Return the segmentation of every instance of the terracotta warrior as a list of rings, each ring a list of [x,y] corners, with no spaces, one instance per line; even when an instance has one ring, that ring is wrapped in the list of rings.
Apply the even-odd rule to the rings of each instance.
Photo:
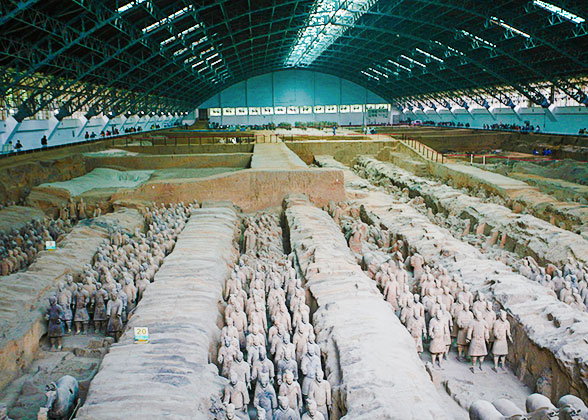
[[[81,333],[86,334],[87,332],[89,321],[89,316],[87,308],[89,301],[89,297],[87,291],[83,289],[82,283],[78,283],[78,289],[73,296],[75,312],[73,320],[76,329],[75,334],[79,334]]]
[[[102,288],[100,283],[97,284],[97,289],[94,293],[92,300],[93,300],[94,311],[93,320],[95,333],[104,333],[105,328],[108,318],[106,310],[106,307],[108,299],[108,292]]]
[[[459,361],[463,360],[464,351],[468,344],[467,339],[467,333],[469,325],[473,320],[474,317],[472,312],[469,309],[469,304],[464,301],[461,306],[461,309],[458,305],[456,312],[456,320],[455,324],[457,327],[457,335],[456,339],[457,343],[458,355],[457,359]]]
[[[315,377],[315,381],[311,383],[308,395],[308,399],[316,402],[318,411],[322,414],[325,420],[328,420],[332,404],[332,397],[331,386],[329,382],[323,378],[323,372],[320,368],[316,373]]]
[[[469,343],[469,348],[468,355],[471,357],[472,363],[471,369],[473,373],[476,366],[479,360],[479,369],[482,370],[482,364],[487,353],[487,349],[486,344],[489,339],[489,329],[483,318],[482,312],[476,311],[474,316],[474,320],[469,324],[467,331],[467,340]]]
[[[502,369],[505,370],[505,360],[508,353],[508,342],[513,342],[510,330],[510,325],[507,319],[507,312],[501,309],[499,318],[493,323],[492,330],[494,338],[494,343],[492,348],[492,352],[494,357],[494,370],[497,371],[499,363],[502,365]]]
[[[230,383],[226,385],[224,392],[224,403],[226,404],[230,403],[233,404],[236,410],[245,412],[249,403],[249,394],[245,384],[239,380],[238,376],[235,372],[231,372],[230,379]]]
[[[427,332],[424,318],[420,316],[418,312],[414,311],[411,315],[407,320],[406,327],[410,333],[414,340],[416,345],[417,351],[420,355],[423,351],[423,335],[426,337]]]
[[[326,420],[322,413],[317,409],[317,404],[314,400],[310,399],[307,402],[307,407],[308,411],[302,416],[302,420]]]
[[[231,365],[230,374],[234,372],[236,373],[239,381],[244,383],[250,390],[251,386],[251,381],[250,366],[243,358],[243,354],[241,351],[237,351],[235,359]]]
[[[431,339],[429,350],[431,354],[433,367],[436,360],[438,367],[441,367],[441,361],[447,349],[447,337],[450,336],[449,326],[447,322],[444,318],[442,310],[438,308],[434,318],[432,318],[429,324],[429,335]]]
[[[294,374],[290,371],[286,371],[284,375],[284,382],[280,385],[279,390],[279,397],[286,397],[288,400],[289,407],[299,412],[302,407],[302,395],[300,385],[294,379]]]
[[[78,218],[81,220],[84,219],[86,219],[86,206],[82,198],[81,197],[77,205]]]
[[[321,368],[321,360],[319,355],[315,354],[313,346],[307,346],[306,353],[302,358],[301,363],[301,371],[304,376],[302,384],[302,392],[304,396],[308,396],[310,385],[315,379],[315,375]]]
[[[255,380],[263,373],[267,373],[268,376],[271,382],[273,382],[275,374],[274,367],[273,363],[268,359],[265,352],[259,352],[258,359],[254,363],[252,367],[251,375],[251,379]]]
[[[266,415],[268,415],[270,419],[273,417],[273,413],[277,406],[277,399],[274,387],[270,384],[269,379],[269,375],[266,373],[261,373],[257,381],[254,394],[254,406],[259,410],[260,406],[264,410]]]
[[[273,420],[300,420],[300,418],[298,410],[294,409],[289,406],[289,401],[287,396],[280,396],[278,399],[278,409],[274,413]]]
[[[278,384],[283,384],[285,376],[287,372],[293,373],[295,380],[298,380],[298,367],[295,359],[291,358],[290,352],[285,352],[282,359],[278,362],[277,367],[277,371]]]
[[[64,334],[63,321],[63,310],[59,304],[57,304],[57,300],[53,295],[49,299],[50,306],[47,310],[46,318],[48,321],[48,335],[51,344],[51,348],[55,348],[55,350],[62,350],[62,338]]]
[[[73,317],[71,307],[72,299],[72,295],[69,289],[65,285],[64,283],[60,282],[58,286],[58,291],[57,298],[58,304],[62,307],[63,311],[63,318],[65,329],[66,334],[71,334],[71,325]]]
[[[116,341],[118,341],[122,332],[123,327],[122,322],[122,316],[123,306],[122,302],[118,297],[117,293],[111,293],[109,301],[107,305],[107,315],[109,319],[107,329],[107,333],[113,333]]]
[[[77,221],[77,217],[76,206],[71,197],[70,197],[67,204],[68,210],[68,214],[71,221],[73,222]]]
[[[228,336],[225,336],[221,347],[218,353],[217,360],[221,365],[221,374],[226,377],[228,377],[230,373],[230,369],[232,364],[236,357],[238,350],[238,345],[234,347],[232,338]]]

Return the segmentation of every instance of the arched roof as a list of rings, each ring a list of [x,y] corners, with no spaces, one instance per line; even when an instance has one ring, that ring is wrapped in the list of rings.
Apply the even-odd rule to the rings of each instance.
[[[67,92],[68,111],[80,106],[80,97],[100,96],[105,103],[113,96],[108,105],[122,110],[151,97],[176,109],[192,106],[237,82],[269,72],[297,66],[347,79],[366,87],[392,102],[420,95],[432,98],[441,92],[456,91],[475,99],[474,89],[510,85],[537,104],[545,104],[546,99],[532,84],[546,81],[570,96],[583,95],[571,77],[587,74],[588,66],[588,2],[581,0],[507,0],[491,2],[474,0],[173,0],[6,0],[1,3],[0,26],[0,66],[4,69],[0,81],[0,97],[18,88],[27,88],[28,110],[54,102]]]

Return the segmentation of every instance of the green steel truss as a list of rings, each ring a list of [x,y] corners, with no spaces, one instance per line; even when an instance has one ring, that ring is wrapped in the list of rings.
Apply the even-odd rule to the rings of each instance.
[[[54,110],[60,119],[79,110],[87,113],[184,112],[231,85],[257,75],[286,68],[289,55],[305,29],[317,4],[328,0],[134,0],[4,0],[0,5],[0,106],[17,109],[15,117],[20,120],[46,109]],[[586,105],[588,100],[580,82],[588,72],[588,34],[586,22],[579,18],[588,18],[588,2],[581,0],[552,0],[552,4],[579,17],[574,23],[567,17],[538,6],[534,0],[488,2],[476,0],[380,0],[372,3],[357,19],[333,20],[332,24],[348,27],[305,68],[345,78],[368,88],[399,107],[463,105],[465,100],[485,106],[487,98],[495,98],[505,105],[512,105],[511,95],[516,94],[537,105],[547,106],[552,102],[542,87],[547,86]],[[345,7],[344,0],[331,0],[338,7]]]

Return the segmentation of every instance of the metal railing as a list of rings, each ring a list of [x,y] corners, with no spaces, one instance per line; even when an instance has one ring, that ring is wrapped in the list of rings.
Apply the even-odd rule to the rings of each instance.
[[[114,146],[114,141],[117,139],[127,138],[131,136],[134,137],[148,133],[153,133],[158,131],[169,130],[169,126],[164,128],[155,129],[132,133],[124,133],[116,135],[106,136],[97,136],[93,138],[84,139],[63,144],[34,148],[15,150],[8,152],[0,152],[0,159],[28,154],[43,152],[74,146],[86,145],[101,142],[112,141]]]
[[[417,140],[408,137],[403,133],[399,141],[406,146],[410,148],[424,158],[424,159],[440,163],[447,163],[447,156],[422,143]]]

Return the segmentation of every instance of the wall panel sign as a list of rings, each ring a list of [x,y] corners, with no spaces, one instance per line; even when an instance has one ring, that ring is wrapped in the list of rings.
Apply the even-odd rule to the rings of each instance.
[[[352,112],[363,112],[363,105],[361,104],[350,105],[351,111]]]
[[[319,114],[320,112],[320,114],[324,113],[324,106],[318,105],[320,106],[314,106],[314,112],[315,114]]]
[[[313,110],[312,106],[301,106],[300,109],[300,114],[311,114]]]
[[[234,116],[235,114],[235,108],[223,108],[223,116]]]
[[[210,116],[221,116],[221,108],[210,108],[209,113],[210,111]]]
[[[342,113],[349,113],[350,111],[350,106],[348,105],[340,105],[339,108],[339,112]]]
[[[286,114],[286,107],[282,106],[277,106],[273,108],[275,109],[274,110],[275,114],[279,115]]]
[[[257,107],[249,107],[249,115],[260,115],[261,113],[261,108]]]
[[[273,115],[274,109],[273,111],[273,107],[262,107],[261,109],[262,115]]]
[[[240,107],[236,108],[236,115],[240,116],[244,116],[248,115],[248,109],[245,107]]]
[[[295,106],[288,106],[287,111],[288,114],[299,114],[299,107]]]
[[[327,105],[325,108],[325,112],[328,113],[337,113],[338,109],[337,105]]]
[[[375,109],[384,110],[390,110],[390,104],[375,104]]]
[[[369,110],[376,109],[376,105],[374,104],[366,104],[366,109]]]

